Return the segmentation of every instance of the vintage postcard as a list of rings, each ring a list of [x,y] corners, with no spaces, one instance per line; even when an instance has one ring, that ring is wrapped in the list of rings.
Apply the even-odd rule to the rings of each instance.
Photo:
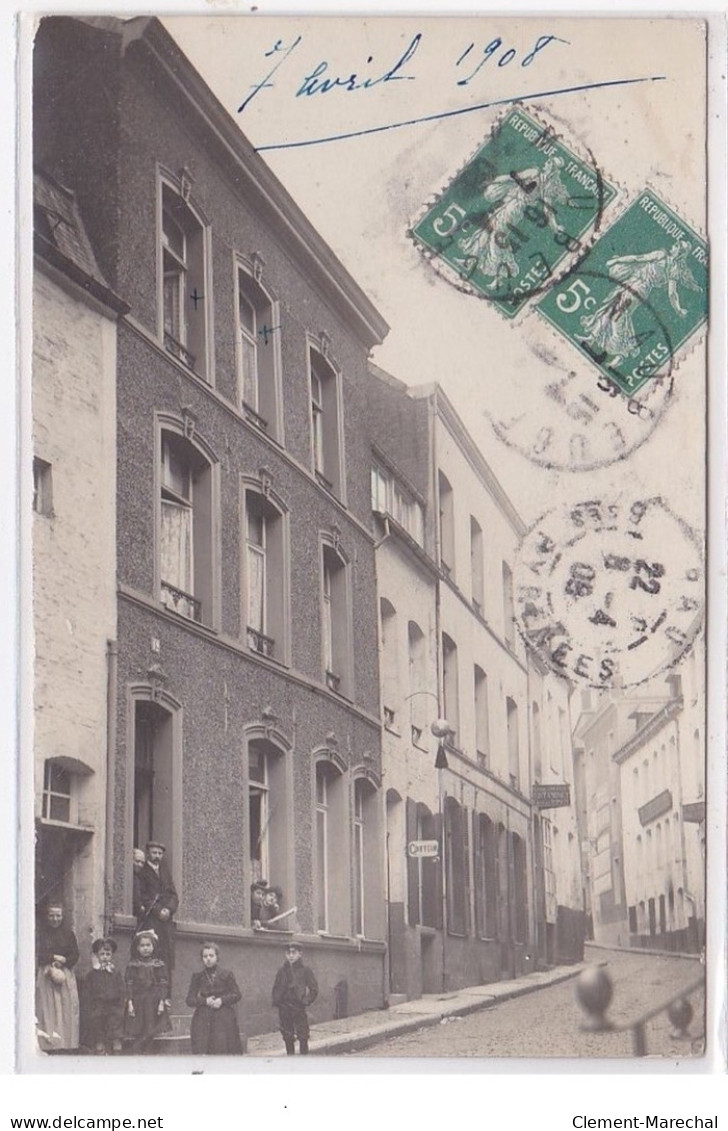
[[[706,814],[706,536],[707,336],[711,256],[706,183],[710,21],[697,18],[454,16],[115,16],[89,13],[28,18],[22,30],[32,81],[32,162],[26,151],[25,212],[32,210],[32,348],[23,527],[33,570],[25,639],[22,835],[34,865],[22,875],[19,1067],[29,1072],[244,1071],[287,1056],[527,1058],[700,1060],[716,1052],[704,974],[721,957],[706,946]]]

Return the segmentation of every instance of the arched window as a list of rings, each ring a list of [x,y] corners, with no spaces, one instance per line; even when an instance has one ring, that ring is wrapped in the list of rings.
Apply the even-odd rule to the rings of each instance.
[[[279,306],[249,271],[240,265],[237,273],[239,341],[239,380],[240,400],[243,413],[255,426],[275,438],[280,439],[280,351],[281,331]]]
[[[457,741],[457,733],[459,729],[459,690],[458,657],[457,646],[450,636],[443,632],[442,637],[443,689],[443,706],[446,718],[455,733],[454,741]]]
[[[383,935],[383,920],[381,908],[381,884],[380,879],[381,845],[378,799],[378,794],[374,784],[365,778],[357,778],[354,783],[352,870],[353,874],[353,934],[377,939]]]
[[[476,611],[482,615],[484,608],[484,569],[483,546],[483,532],[477,520],[471,515],[470,520],[470,552],[471,574],[471,600]]]
[[[200,448],[178,432],[164,428],[161,432],[160,459],[160,563],[161,600],[168,609],[188,618],[211,625],[214,619],[213,603],[215,572],[213,513],[214,505],[213,466]]]
[[[340,380],[339,375],[328,359],[314,347],[309,346],[309,367],[311,398],[311,413],[313,468],[319,482],[338,497],[343,499],[345,494],[342,455],[343,443]]]
[[[509,781],[512,787],[519,788],[520,782],[520,759],[518,706],[512,698],[506,697],[507,736],[508,744],[508,759]]]
[[[515,618],[513,584],[513,574],[507,563],[503,562],[502,567],[504,634],[505,641],[512,650],[515,646]]]
[[[396,610],[389,600],[381,597],[380,605],[382,648],[381,676],[382,684],[382,707],[385,726],[392,728],[397,725],[400,702],[398,651],[398,624]]]
[[[474,665],[474,704],[475,722],[476,756],[480,768],[488,768],[490,747],[489,742],[488,693],[488,683],[486,674],[480,666]]]
[[[434,928],[442,928],[442,851],[442,820],[440,815],[433,815],[426,805],[407,797],[406,806],[406,841],[438,841],[439,857],[407,857],[407,898],[408,922],[410,926],[419,925]]]
[[[287,515],[272,499],[250,486],[244,493],[245,547],[244,562],[244,620],[249,648],[259,654],[285,662],[287,658],[288,614],[288,592]]]
[[[453,490],[447,478],[442,471],[438,471],[439,512],[440,522],[440,565],[449,577],[453,574],[455,566],[455,535],[454,502]]]
[[[351,614],[348,563],[341,553],[331,544],[324,542],[322,548],[322,651],[324,680],[329,688],[351,698],[353,690],[351,631]]]
[[[209,379],[208,342],[208,311],[210,303],[206,277],[206,233],[201,219],[191,206],[170,183],[163,183],[161,193],[161,224],[160,228],[162,277],[161,284],[161,319],[164,344],[167,351],[196,373]]]
[[[411,737],[414,745],[423,745],[426,741],[424,734],[427,724],[429,695],[425,693],[428,689],[427,652],[425,636],[418,624],[413,621],[408,621],[408,696]]]
[[[263,879],[282,888],[284,895],[284,907],[289,908],[293,902],[293,873],[290,859],[292,828],[290,813],[287,759],[285,751],[268,739],[256,737],[249,740],[247,750],[248,796],[248,859],[251,881]]]
[[[330,761],[320,760],[315,765],[315,927],[319,932],[343,935],[350,934],[350,915],[349,908],[351,893],[349,866],[350,856],[347,850],[348,810],[344,777]]]

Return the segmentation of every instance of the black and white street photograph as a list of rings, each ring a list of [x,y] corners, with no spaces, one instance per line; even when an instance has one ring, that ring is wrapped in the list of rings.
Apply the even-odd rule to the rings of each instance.
[[[707,175],[709,23],[696,17],[457,15],[104,14],[87,9],[28,18],[23,29],[33,101],[23,191],[31,294],[20,516],[29,569],[22,599],[21,843],[18,1062],[22,1073],[248,1072],[269,1062],[429,1058],[630,1063],[700,1065],[717,1052],[718,1030],[705,982],[725,959],[711,943],[705,879],[711,808],[725,805],[711,794],[706,643],[709,246]]]

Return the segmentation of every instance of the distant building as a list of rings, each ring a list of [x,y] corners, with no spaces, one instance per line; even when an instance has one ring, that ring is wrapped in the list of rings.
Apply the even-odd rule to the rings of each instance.
[[[36,901],[40,906],[51,899],[61,901],[84,950],[103,927],[106,898],[106,786],[116,653],[116,480],[115,407],[117,318],[127,309],[108,284],[95,259],[74,193],[40,169],[34,175],[34,250],[35,254],[32,413],[33,479],[33,571],[35,815],[36,825]]]
[[[591,910],[595,940],[609,945],[649,947],[697,952],[703,944],[705,923],[705,718],[702,643],[699,639],[689,656],[676,668],[632,690],[603,692],[591,700],[587,693],[576,729],[578,811],[584,848],[585,886]]]
[[[514,555],[524,525],[440,387],[409,388],[372,365],[369,394],[372,453],[372,506],[380,535],[376,551],[380,607],[382,702],[384,714],[383,767],[387,807],[387,854],[391,993],[410,996],[513,976],[545,963],[582,957],[584,926],[578,841],[571,795],[569,686],[546,671],[538,671],[515,630],[512,584]],[[566,785],[559,810],[535,809],[530,796],[535,783]],[[435,842],[440,858],[422,854]]]
[[[386,334],[386,324],[215,99],[157,19],[43,19],[36,39],[35,153],[76,193],[101,267],[130,308],[118,331],[116,435],[103,450],[109,469],[117,465],[118,662],[109,803],[111,845],[106,876],[116,932],[132,931],[132,849],[152,837],[163,841],[180,896],[172,1006],[177,1013],[203,940],[212,937],[223,943],[225,964],[241,971],[245,1024],[250,1034],[274,1027],[269,993],[285,934],[254,928],[249,885],[260,877],[283,887],[284,910],[297,909],[276,926],[300,933],[322,988],[313,1019],[382,1004],[385,952],[377,608],[364,385],[368,351]],[[106,540],[106,593],[97,619],[104,638],[113,627],[113,538]]]

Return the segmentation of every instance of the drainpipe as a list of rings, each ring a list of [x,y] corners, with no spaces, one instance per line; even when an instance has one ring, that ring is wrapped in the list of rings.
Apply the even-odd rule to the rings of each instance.
[[[113,838],[115,795],[115,762],[117,727],[117,695],[118,643],[113,640],[107,640],[107,702],[106,799],[104,841],[104,889],[103,912],[104,934],[110,934],[113,926],[113,902],[111,880],[113,873]]]

